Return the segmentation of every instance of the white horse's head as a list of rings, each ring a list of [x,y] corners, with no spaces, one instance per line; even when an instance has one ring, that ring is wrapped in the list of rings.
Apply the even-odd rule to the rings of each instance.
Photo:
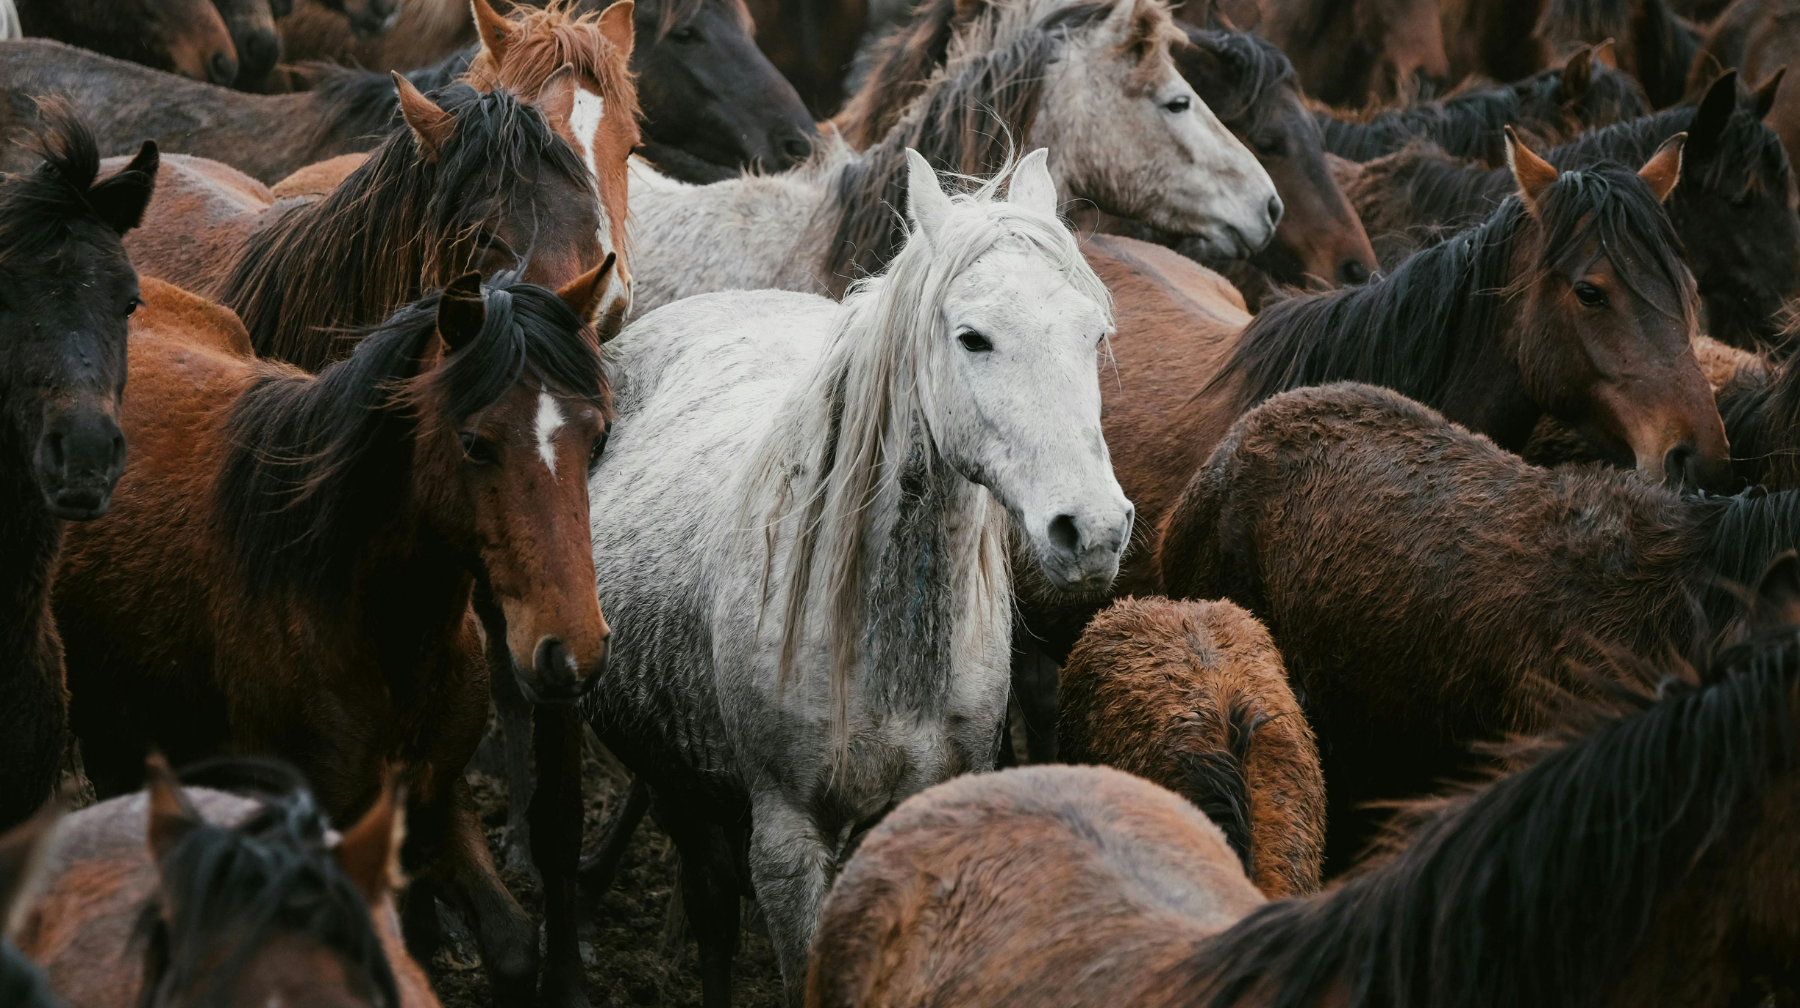
[[[908,150],[911,238],[886,275],[890,296],[917,300],[918,328],[924,335],[919,402],[939,455],[968,479],[987,488],[1021,527],[1045,573],[1056,585],[1078,589],[1102,588],[1113,579],[1130,533],[1134,512],[1114,477],[1101,429],[1096,353],[1112,327],[1109,296],[1056,214],[1056,191],[1041,148],[1019,162],[1005,203],[987,198],[1001,180],[998,176],[974,196],[947,196],[924,158]]]
[[[1089,198],[1103,211],[1203,239],[1207,254],[1224,258],[1247,256],[1270,241],[1284,208],[1271,180],[1256,158],[1228,131],[1177,70],[1170,55],[1170,41],[1180,35],[1161,0],[1116,0],[1109,6],[1071,3],[1044,21],[1069,20],[1061,57],[1048,64],[1040,110],[1027,139],[1033,145],[1048,145],[1054,152],[1052,169],[1061,182],[1062,198]]]

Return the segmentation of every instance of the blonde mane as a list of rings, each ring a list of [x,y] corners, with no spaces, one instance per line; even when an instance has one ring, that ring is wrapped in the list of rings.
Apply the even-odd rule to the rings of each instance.
[[[1005,242],[1034,251],[1111,317],[1110,293],[1087,264],[1068,228],[1058,218],[995,198],[1015,167],[1010,161],[988,181],[964,178],[974,188],[951,198],[955,209],[931,242],[915,227],[884,273],[859,281],[846,297],[822,361],[789,397],[746,469],[745,524],[764,529],[766,549],[759,626],[770,605],[769,588],[784,523],[793,539],[785,560],[782,639],[777,675],[778,689],[785,685],[805,638],[810,601],[817,599],[828,622],[829,680],[833,703],[833,736],[840,758],[847,753],[848,681],[859,662],[865,617],[865,549],[877,501],[893,498],[916,439],[927,438],[930,397],[947,374],[950,339],[940,313],[951,282],[986,253]],[[969,616],[956,629],[958,654],[995,631],[996,621],[1010,619],[1010,592],[1005,565],[1006,514],[990,500],[980,537]]]

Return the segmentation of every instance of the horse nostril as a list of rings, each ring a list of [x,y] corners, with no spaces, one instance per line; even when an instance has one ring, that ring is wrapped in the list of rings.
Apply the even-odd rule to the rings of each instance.
[[[1271,228],[1278,225],[1284,213],[1284,204],[1278,195],[1270,195],[1267,205],[1267,211]]]
[[[1047,530],[1048,539],[1059,549],[1070,554],[1075,554],[1079,545],[1079,534],[1074,517],[1068,514],[1059,514],[1051,521]]]
[[[1673,447],[1666,453],[1664,461],[1664,482],[1679,486],[1694,486],[1693,469],[1697,454],[1693,446],[1684,442]]]
[[[49,469],[60,476],[65,470],[66,465],[65,444],[64,433],[59,430],[51,430],[45,436],[45,460]]]
[[[783,140],[778,145],[783,154],[795,162],[803,161],[811,154],[812,148],[811,142],[803,136],[796,135]]]
[[[539,682],[548,687],[560,688],[572,685],[575,679],[573,664],[559,639],[552,637],[545,637],[537,646],[535,658],[535,667]]]
[[[1340,266],[1338,271],[1340,282],[1351,285],[1361,285],[1369,279],[1371,274],[1367,266],[1359,260],[1352,258],[1344,261]]]
[[[233,57],[222,51],[215,53],[208,62],[208,74],[211,81],[216,84],[223,86],[229,86],[235,81],[237,69]]]

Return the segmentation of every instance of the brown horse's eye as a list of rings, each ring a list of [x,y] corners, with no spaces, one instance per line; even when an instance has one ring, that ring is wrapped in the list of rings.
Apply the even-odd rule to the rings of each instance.
[[[1604,292],[1595,285],[1583,282],[1577,282],[1573,287],[1573,291],[1578,300],[1584,307],[1593,308],[1601,308],[1607,305],[1607,298]]]
[[[464,432],[458,437],[464,454],[467,459],[478,464],[492,464],[498,461],[496,450],[491,442],[472,432]]]

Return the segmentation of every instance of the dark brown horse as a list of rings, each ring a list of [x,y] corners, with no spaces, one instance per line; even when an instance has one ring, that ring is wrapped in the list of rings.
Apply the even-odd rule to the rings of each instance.
[[[1308,894],[1319,889],[1325,831],[1326,793],[1314,737],[1288,683],[1286,669],[1265,628],[1239,606],[1226,602],[1188,602],[1154,598],[1122,600],[1093,619],[1061,672],[1059,754],[1066,762],[1102,764],[1149,779],[1193,802],[1221,829],[1258,889],[1271,899]]]
[[[123,421],[135,449],[112,513],[69,542],[56,588],[56,616],[68,630],[72,726],[82,741],[86,770],[103,796],[132,788],[148,744],[184,761],[220,752],[266,752],[290,760],[306,775],[327,812],[341,819],[369,807],[388,764],[402,766],[411,810],[407,862],[449,885],[475,922],[495,995],[502,1003],[531,996],[537,969],[536,931],[496,877],[462,771],[488,720],[489,668],[470,601],[478,585],[504,614],[506,659],[529,695],[575,699],[604,661],[607,631],[594,593],[585,478],[603,440],[609,406],[590,318],[604,283],[605,264],[558,294],[505,278],[482,290],[474,273],[400,311],[317,377],[252,355],[248,335],[229,311],[149,279],[130,346],[133,381]],[[580,1001],[579,975],[546,975],[546,997],[557,1004]]]
[[[292,0],[212,0],[229,32],[238,61],[237,75],[231,85],[237,89],[259,93],[269,91],[277,81],[271,76],[282,55],[280,37],[275,20],[291,10]]]
[[[117,422],[126,374],[127,320],[138,304],[138,281],[120,238],[138,223],[153,190],[158,154],[150,141],[122,172],[98,181],[99,161],[92,137],[65,106],[51,103],[44,110],[48,126],[36,146],[42,162],[29,172],[0,182],[0,363],[0,603],[0,773],[0,830],[19,824],[46,800],[56,784],[64,746],[66,715],[61,638],[51,614],[49,596],[67,523],[91,520],[106,514],[125,461],[125,443]]]
[[[1570,665],[1596,667],[1612,649],[1698,658],[1737,601],[1710,581],[1749,582],[1774,556],[1800,543],[1800,495],[1691,498],[1597,466],[1540,470],[1395,392],[1342,383],[1278,396],[1241,419],[1169,514],[1158,550],[1163,579],[1173,596],[1234,599],[1266,622],[1320,736],[1333,813],[1329,846],[1337,868],[1368,838],[1361,803],[1421,794],[1468,764],[1470,744],[1541,728],[1545,703],[1557,692],[1582,685]]]
[[[637,37],[632,62],[645,117],[645,155],[668,175],[698,184],[733,177],[751,165],[773,173],[794,166],[810,154],[816,133],[813,120],[793,88],[756,45],[751,17],[744,0],[642,0],[634,12]],[[282,25],[290,59],[338,59],[374,70],[410,70],[435,63],[476,41],[476,30],[463,0],[407,0],[394,30],[379,38],[354,41],[342,20],[309,3]],[[570,0],[571,12],[595,9],[606,0]]]
[[[230,32],[212,0],[146,0],[140,3],[119,3],[114,0],[14,0],[24,36],[51,39],[221,86],[232,86],[238,74],[238,59]]]
[[[1789,201],[1792,172],[1779,138],[1763,122],[1777,97],[1773,88],[1739,95],[1734,73],[1715,81],[1697,108],[1683,107],[1601,129],[1547,153],[1546,160],[1566,172],[1603,159],[1631,161],[1646,157],[1676,133],[1687,133],[1680,184],[1666,204],[1703,298],[1708,334],[1736,346],[1751,347],[1780,338],[1781,309],[1800,276],[1800,221]],[[1401,242],[1392,250],[1386,236],[1455,230],[1485,216],[1515,189],[1509,173],[1460,162],[1425,148],[1403,152],[1369,164],[1348,191],[1388,263],[1403,257],[1411,242]]]
[[[1442,1008],[1575,1008],[1639,1004],[1721,1008],[1791,999],[1800,955],[1800,884],[1791,841],[1800,820],[1800,641],[1788,622],[1709,666],[1698,681],[1654,666],[1630,670],[1640,689],[1608,709],[1571,712],[1560,734],[1514,757],[1524,768],[1481,789],[1424,808],[1386,861],[1315,897],[1264,903],[1215,828],[1173,796],[1151,784],[1102,768],[1045,767],[961,777],[911,798],[873,830],[838,878],[823,910],[809,973],[808,1008],[895,1008],[918,1005],[1030,1005],[1048,1008]],[[1791,611],[1797,587],[1791,562],[1773,573],[1769,608]]]
[[[1438,6],[1433,0],[1242,0],[1221,5],[1237,24],[1254,26],[1293,60],[1305,93],[1328,104],[1354,108],[1390,102],[1448,83],[1448,65]]]
[[[1704,88],[1722,68],[1738,68],[1744,79],[1760,90],[1783,86],[1769,83],[1787,67],[1800,68],[1800,6],[1789,0],[1735,0],[1706,31],[1690,71],[1688,83],[1690,94]],[[1791,164],[1800,159],[1800,104],[1789,94],[1776,94],[1773,112],[1764,121],[1781,137]]]
[[[347,825],[339,839],[296,774],[285,793],[256,798],[205,788],[181,788],[160,760],[153,760],[147,792],[116,798],[69,816],[58,828],[46,867],[47,885],[21,922],[19,941],[73,1008],[213,1006],[228,1008],[311,1005],[344,1008],[438,1008],[439,1002],[401,940],[395,902],[403,819],[391,788],[384,791],[360,821]]]
[[[749,10],[757,27],[756,42],[773,64],[793,85],[815,118],[824,119],[836,114],[845,99],[845,80],[870,22],[867,0],[749,0]]]
[[[1582,47],[1562,68],[1545,70],[1511,84],[1469,86],[1443,99],[1417,102],[1356,117],[1323,111],[1316,113],[1328,152],[1357,162],[1367,161],[1399,150],[1414,138],[1429,140],[1453,156],[1478,158],[1496,165],[1504,164],[1503,127],[1510,125],[1540,148],[1572,140],[1583,131],[1645,116],[1651,111],[1637,81],[1595,56],[1593,47]]]
[[[397,26],[403,3],[399,0],[294,0],[289,16],[284,16],[282,31],[296,35],[331,30],[320,26],[330,17],[342,18],[350,36],[356,39],[371,39],[382,35]]]
[[[1551,58],[1566,56],[1581,45],[1593,45],[1609,39],[1616,40],[1617,67],[1639,79],[1653,107],[1660,109],[1678,104],[1686,93],[1689,70],[1700,44],[1697,29],[1671,10],[1667,0],[1538,0],[1542,7],[1533,32]]]

